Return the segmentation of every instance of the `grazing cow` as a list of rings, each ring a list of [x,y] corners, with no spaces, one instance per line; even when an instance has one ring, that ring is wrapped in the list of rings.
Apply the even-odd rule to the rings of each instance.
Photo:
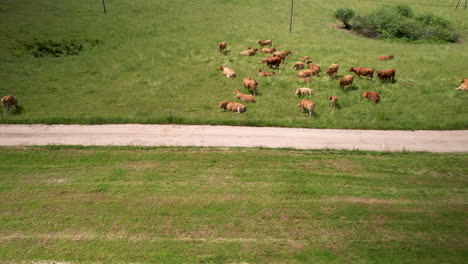
[[[396,75],[396,70],[394,69],[385,69],[387,70],[377,71],[376,73],[377,77],[382,81],[384,81],[389,80],[394,81],[395,73]]]
[[[241,52],[240,54],[246,56],[254,56],[258,50],[257,48],[250,48],[246,50]]]
[[[305,112],[303,111],[306,110],[308,111],[310,116],[312,116],[314,112],[315,103],[309,100],[305,99],[304,99],[300,101],[299,101],[298,105],[300,108],[301,112]]]
[[[307,69],[303,70],[297,73],[297,76],[300,78],[304,78],[309,77],[315,75],[316,71],[310,69]]]
[[[267,45],[271,47],[272,43],[272,40],[258,40],[257,43],[262,46],[267,46]]]
[[[465,78],[461,80],[461,84],[458,88],[454,88],[457,90],[464,91],[468,91],[468,78]]]
[[[253,92],[254,96],[256,95],[256,94],[258,83],[256,80],[249,78],[244,78],[243,82],[243,86],[248,90]]]
[[[295,64],[294,62],[293,68],[296,70],[303,69],[304,67],[304,63],[300,62],[296,62]]]
[[[378,56],[377,59],[383,61],[390,60],[394,58],[394,56],[392,53],[391,55],[385,56]]]
[[[312,61],[308,61],[307,64],[309,69],[313,71],[313,75],[314,75],[318,74],[321,70],[322,69],[318,66],[312,63]]]
[[[265,72],[261,69],[259,69],[259,76],[262,77],[272,76],[276,73],[272,71],[273,72]]]
[[[16,99],[11,95],[8,95],[1,98],[1,104],[3,108],[4,108],[7,113],[10,113],[11,111],[12,106],[15,106],[15,110],[17,109],[18,103]]]
[[[328,96],[328,100],[331,102],[331,106],[334,108],[336,108],[337,97],[335,96]]]
[[[351,67],[349,70],[349,72],[354,72],[356,75],[361,76],[368,76],[372,79],[373,79],[374,71],[374,69],[365,67]]]
[[[220,42],[222,43],[218,43],[218,49],[220,52],[224,52],[225,51],[227,47],[227,43],[225,42]]]
[[[223,108],[223,111],[225,111],[227,110],[239,113],[245,112],[246,111],[246,107],[243,105],[239,103],[235,102],[220,102],[219,104],[219,108]]]
[[[234,92],[235,95],[236,93],[236,98],[240,99],[242,101],[255,103],[256,101],[254,96],[250,95],[244,94],[237,89]]]
[[[336,64],[332,64],[326,71],[326,74],[330,76],[331,77],[336,74],[339,68],[339,64],[335,63]]]
[[[275,66],[277,67],[275,68],[279,68],[279,67],[282,61],[281,58],[274,56],[270,56],[263,60],[260,60],[260,63],[264,63],[266,62],[268,67]]]
[[[261,52],[264,53],[273,53],[277,50],[274,48],[262,48]]]
[[[343,90],[344,87],[352,84],[353,82],[353,76],[351,75],[346,75],[345,77],[341,78],[338,79],[338,84],[339,82],[340,88],[342,88]]]
[[[362,97],[367,99],[370,100],[374,101],[375,103],[379,103],[380,99],[380,97],[377,93],[369,91],[365,91],[364,93],[363,91]]]
[[[301,57],[297,58],[297,60],[302,61],[310,60],[313,59],[309,56],[303,56],[305,57]]]
[[[219,69],[222,70],[223,75],[224,75],[229,78],[232,78],[236,76],[236,73],[231,69],[227,67],[221,65],[220,64]]]
[[[299,97],[300,96],[306,95],[311,96],[312,94],[312,89],[310,88],[297,88],[295,91],[295,95]]]

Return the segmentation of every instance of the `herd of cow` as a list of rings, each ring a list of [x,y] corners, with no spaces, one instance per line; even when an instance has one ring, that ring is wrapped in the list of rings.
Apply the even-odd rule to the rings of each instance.
[[[272,40],[260,40],[256,43],[261,46],[261,49],[254,47],[250,47],[246,50],[241,52],[240,55],[249,56],[254,56],[257,52],[273,54],[258,62],[265,63],[269,67],[278,69],[284,61],[293,52],[289,51],[278,51],[272,47]],[[311,81],[311,77],[319,74],[321,68],[317,65],[313,64],[309,56],[299,57],[293,66],[293,70],[300,70],[297,75],[303,83],[307,83]],[[395,79],[396,70],[392,68],[380,71],[375,71],[371,68],[363,67],[351,67],[349,71],[360,77],[366,77],[373,79],[375,72],[377,76],[382,82],[387,81],[393,82]],[[244,94],[237,89],[235,91],[236,97],[243,102],[256,102],[255,96],[257,91],[258,82],[251,78],[243,78],[243,86],[254,95]],[[220,102],[219,107],[225,111],[229,110],[234,112],[241,113],[246,110],[246,106],[237,102]],[[307,99],[303,99],[299,101],[298,105],[302,113],[304,110],[308,111],[309,115],[313,115],[315,103]],[[342,90],[347,86],[352,85],[354,79],[353,75],[347,75],[337,80],[339,86]],[[363,91],[362,97],[377,103],[381,100],[378,93],[370,91]],[[225,77],[232,78],[236,77],[236,72],[232,69],[221,64],[219,67]],[[339,63],[333,63],[325,72],[331,79],[338,71],[339,67]],[[312,92],[311,88],[298,88],[295,92],[295,96],[311,96]],[[462,85],[455,89],[468,91],[468,79],[462,79]],[[258,76],[263,77],[274,76],[276,72],[265,72],[260,68]],[[227,42],[222,42],[218,44],[218,51],[224,53],[227,48]],[[378,56],[376,60],[384,61],[393,60],[394,54],[386,56]],[[331,103],[332,107],[336,107],[337,99],[336,95],[327,97]]]
[[[278,69],[284,61],[293,52],[289,51],[278,51],[272,47],[272,40],[260,40],[256,42],[263,48],[250,47],[246,50],[241,52],[240,55],[249,56],[254,56],[257,52],[266,53],[273,54],[258,62],[265,63],[269,67]],[[312,63],[310,55],[298,58],[299,61],[294,63],[293,70],[300,70],[297,75],[303,83],[307,83],[311,81],[311,77],[319,74],[321,70],[319,66]],[[258,82],[251,78],[243,78],[243,86],[252,94],[244,94],[237,89],[235,90],[236,98],[244,102],[256,102],[255,96],[257,91]],[[246,110],[246,106],[237,102],[226,102],[222,101],[219,105],[224,111],[228,110],[234,112],[241,113]],[[374,78],[374,69],[363,67],[351,67],[348,71],[353,72],[358,76],[365,77]],[[382,81],[394,81],[396,69],[388,69],[376,72],[377,77]],[[311,116],[314,113],[315,103],[307,99],[303,99],[298,102],[298,106],[302,112],[307,111]],[[344,89],[347,85],[352,85],[354,79],[353,75],[347,75],[337,80],[340,88]],[[376,103],[380,102],[380,97],[377,93],[370,91],[364,91],[361,96]],[[221,64],[219,67],[225,77],[232,78],[236,77],[236,72],[232,69]],[[295,96],[311,96],[313,91],[309,88],[297,88],[295,92]],[[339,67],[339,63],[334,63],[325,72],[331,79],[338,71]],[[275,76],[275,72],[265,72],[259,68],[259,77]],[[227,50],[227,42],[222,42],[218,44],[218,50],[223,53]],[[330,102],[332,107],[336,107],[337,100],[337,96],[327,96]],[[379,56],[376,59],[384,61],[393,59],[395,55]]]

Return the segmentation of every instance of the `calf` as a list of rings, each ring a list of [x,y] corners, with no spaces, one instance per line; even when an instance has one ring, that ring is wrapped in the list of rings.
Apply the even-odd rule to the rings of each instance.
[[[242,101],[246,102],[250,102],[255,103],[256,101],[254,96],[250,95],[244,94],[237,89],[233,92],[236,94],[236,98],[240,99]]]
[[[390,60],[394,58],[394,57],[393,53],[392,55],[384,56],[378,56],[377,59],[383,61]]]
[[[335,96],[328,96],[328,100],[331,102],[331,106],[334,108],[336,108],[337,97]]]
[[[246,50],[241,52],[240,54],[246,56],[254,56],[258,50],[257,48],[250,48]]]
[[[293,68],[296,70],[303,69],[304,67],[304,63],[300,62],[296,62],[295,64],[294,62]]]
[[[272,76],[276,73],[272,71],[273,72],[265,72],[261,69],[259,69],[259,76],[262,77]]]
[[[297,60],[302,61],[310,60],[313,59],[309,56],[303,56],[305,57],[301,57],[297,58]]]
[[[364,93],[363,91],[362,97],[367,99],[370,100],[374,101],[375,103],[379,103],[380,99],[380,97],[377,93],[369,91],[365,91]]]
[[[271,47],[272,43],[272,40],[258,40],[257,43],[262,46],[267,46],[267,45]]]
[[[229,78],[232,78],[236,76],[236,73],[231,69],[222,65],[221,66],[220,64],[219,69],[222,70],[223,75],[224,75]]]
[[[220,52],[224,52],[225,51],[227,47],[227,43],[225,42],[220,42],[222,43],[218,43],[218,49]]]
[[[305,99],[304,99],[300,101],[299,100],[298,106],[300,107],[301,113],[305,111],[303,110],[307,110],[308,111],[310,116],[312,116],[314,111],[315,103],[309,100]]]
[[[261,52],[264,53],[273,53],[277,50],[274,48],[262,48]]]
[[[463,80],[462,78],[461,85],[457,88],[455,89],[457,90],[464,91],[468,91],[468,78],[464,78]]]
[[[365,67],[351,67],[349,70],[349,72],[354,72],[356,75],[361,76],[368,76],[372,79],[373,79],[374,71],[374,69]]]
[[[376,72],[377,76],[381,81],[385,81],[389,80],[394,81],[395,73],[396,75],[396,70],[394,69],[389,69],[385,70],[379,71]]]
[[[227,110],[239,113],[244,112],[246,111],[246,107],[243,105],[239,103],[235,102],[220,102],[219,104],[219,108],[223,108],[223,111],[225,111]]]
[[[300,96],[306,95],[311,96],[312,94],[312,89],[310,88],[297,88],[295,91],[295,95],[299,97]]]
[[[256,94],[258,83],[256,80],[249,78],[244,78],[243,82],[243,86],[248,90],[253,92],[254,96],[256,95]]]
[[[340,88],[342,88],[343,90],[344,87],[352,84],[353,82],[353,76],[351,75],[346,75],[345,77],[341,78],[338,79],[338,84],[339,82]]]

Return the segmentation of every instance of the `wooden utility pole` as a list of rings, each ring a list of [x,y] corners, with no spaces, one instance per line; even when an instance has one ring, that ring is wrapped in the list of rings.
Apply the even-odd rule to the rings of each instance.
[[[102,0],[103,7],[104,13],[105,14],[107,14],[106,9],[105,0]]]
[[[464,10],[465,9],[467,8],[467,4],[468,0],[465,0]],[[458,0],[456,7],[457,9],[461,0]]]
[[[290,34],[292,31],[292,24],[293,10],[293,6],[294,0],[291,0],[291,7],[290,22]]]

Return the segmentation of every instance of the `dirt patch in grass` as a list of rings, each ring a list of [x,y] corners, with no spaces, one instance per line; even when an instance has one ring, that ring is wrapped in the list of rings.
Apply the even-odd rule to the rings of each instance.
[[[371,198],[351,197],[334,197],[327,200],[337,202],[343,202],[360,204],[371,205],[394,204],[402,204],[407,203],[410,201],[402,200],[393,200],[377,199]]]

